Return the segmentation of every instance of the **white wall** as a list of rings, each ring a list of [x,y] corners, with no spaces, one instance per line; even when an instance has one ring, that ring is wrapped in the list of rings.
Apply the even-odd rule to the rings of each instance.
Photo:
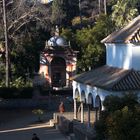
[[[106,46],[106,55],[107,59],[106,64],[107,65],[115,67],[127,69],[131,69],[132,67],[132,44],[105,44]]]
[[[132,67],[136,70],[140,70],[140,46],[134,46],[132,49],[133,56],[132,59]]]

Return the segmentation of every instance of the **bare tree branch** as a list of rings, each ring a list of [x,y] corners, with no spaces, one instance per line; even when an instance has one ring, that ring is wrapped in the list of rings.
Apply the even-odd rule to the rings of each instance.
[[[25,15],[23,15],[11,23],[12,24],[8,27],[8,31],[13,27],[15,27],[15,23],[16,24],[20,22],[20,20],[27,18],[28,16],[29,18],[30,12],[26,13],[23,14]]]
[[[13,0],[9,1],[6,5],[6,7],[12,4],[13,4],[14,1]]]
[[[9,38],[13,40],[13,41],[18,39],[19,35],[19,33],[21,34],[25,32],[29,29],[29,26],[32,22],[37,23],[46,29],[48,27],[47,23],[48,24],[50,20],[50,9],[49,7],[39,3],[36,1],[18,0],[6,0],[7,12],[7,16],[8,22],[7,20],[8,30],[8,34]],[[0,21],[0,31],[2,31],[3,27],[3,23],[1,19]],[[2,12],[0,7],[0,18],[2,18]],[[3,0],[0,0],[0,6],[1,8],[2,1]],[[3,34],[1,33],[0,33],[1,35]]]

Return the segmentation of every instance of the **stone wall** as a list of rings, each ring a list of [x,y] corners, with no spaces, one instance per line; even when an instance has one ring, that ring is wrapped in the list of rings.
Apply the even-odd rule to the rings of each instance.
[[[76,120],[75,120],[70,119],[69,121],[68,117],[70,114],[68,114],[68,116],[66,114],[60,114],[56,113],[58,114],[54,114],[54,122],[56,127],[63,133],[69,135],[71,140],[72,140],[71,135],[72,134],[73,134],[76,140],[95,140],[96,138],[96,133],[93,127],[88,128],[86,124],[83,124]]]
[[[79,125],[74,125],[73,128],[73,132],[75,135],[76,140],[96,140],[96,133],[94,129],[92,128],[87,128],[87,126],[83,124],[77,124]]]
[[[27,99],[3,99],[5,100],[1,100],[0,103],[0,108],[4,108],[3,109],[5,108],[7,109],[16,108],[37,108],[35,107],[42,108],[48,108],[48,104],[47,101],[43,100],[39,100]]]
[[[70,104],[66,98],[62,96],[39,96],[41,97],[37,97],[30,99],[0,99],[0,108],[6,109],[17,108],[41,108],[46,109],[50,111],[53,111],[58,112],[58,108],[61,101],[63,101],[65,105],[66,111],[70,111],[68,110],[73,109],[72,104]]]

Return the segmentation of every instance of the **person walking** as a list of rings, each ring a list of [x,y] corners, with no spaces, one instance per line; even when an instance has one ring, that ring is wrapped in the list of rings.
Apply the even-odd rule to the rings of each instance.
[[[59,111],[60,113],[64,113],[65,109],[64,103],[62,101],[59,106]]]
[[[32,139],[33,140],[40,140],[37,135],[38,134],[34,133]]]

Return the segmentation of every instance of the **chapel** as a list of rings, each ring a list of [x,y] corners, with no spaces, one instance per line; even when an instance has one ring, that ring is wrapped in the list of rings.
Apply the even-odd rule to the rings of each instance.
[[[74,110],[74,117],[76,120],[77,116],[77,102],[80,102],[81,106],[81,122],[85,121],[84,120],[84,105],[87,104],[88,108],[88,114],[89,118],[88,122],[90,123],[90,109],[91,107],[98,110],[99,113],[102,110],[104,110],[103,102],[107,96],[111,95],[116,96],[122,96],[129,93],[136,94],[139,98],[140,96],[140,16],[138,16],[129,23],[128,25],[121,29],[116,31],[109,35],[104,39],[101,42],[105,44],[106,50],[106,65],[100,67],[81,74],[80,75],[76,75],[73,79],[73,88]],[[96,120],[99,118],[98,113],[96,113]]]
[[[69,41],[68,43],[65,38],[61,36],[60,35],[58,27],[56,25],[55,33],[46,43],[45,49],[41,52],[40,57],[40,65],[39,74],[43,77],[45,78],[46,82],[47,83],[45,83],[47,87],[51,87],[55,89],[62,88],[71,88],[72,86],[72,78],[76,73],[77,56],[77,52],[72,49]]]

